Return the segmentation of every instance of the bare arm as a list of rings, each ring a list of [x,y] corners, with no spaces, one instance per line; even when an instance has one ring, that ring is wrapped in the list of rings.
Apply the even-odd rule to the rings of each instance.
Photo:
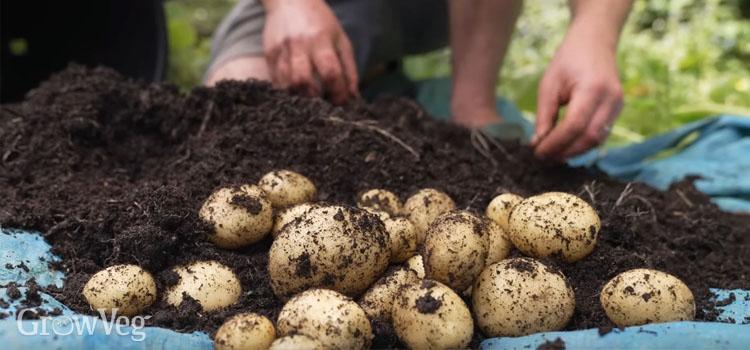
[[[453,78],[452,109],[452,118],[456,123],[469,127],[479,127],[501,121],[495,111],[495,88],[498,72],[509,43],[512,32],[522,4],[522,0],[448,0],[450,15],[450,35],[452,54]]]

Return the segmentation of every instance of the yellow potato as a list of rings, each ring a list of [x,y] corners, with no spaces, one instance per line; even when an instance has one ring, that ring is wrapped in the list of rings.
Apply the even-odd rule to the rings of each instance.
[[[414,270],[406,267],[398,267],[391,270],[374,284],[363,296],[359,302],[360,305],[369,317],[376,318],[386,321],[390,321],[393,302],[395,296],[401,286],[417,281],[419,278]]]
[[[271,345],[268,350],[326,350],[318,341],[314,339],[309,336],[300,334],[293,335],[282,337],[275,340]]]
[[[444,213],[456,209],[454,201],[446,194],[436,189],[427,188],[419,191],[407,199],[403,210],[408,219],[413,223],[417,231],[417,241],[418,245],[424,242],[426,232],[430,224],[439,216]]]
[[[223,350],[268,349],[275,338],[275,329],[273,323],[267,318],[258,314],[252,313],[242,313],[234,316],[225,322],[218,330],[215,337],[215,350]]]
[[[635,326],[651,323],[659,323],[677,321],[689,321],[695,318],[695,304],[693,295],[689,288],[678,278],[660,271],[648,269],[634,269],[619,274],[605,285],[600,295],[600,301],[609,319],[619,327]]]
[[[258,184],[267,194],[274,208],[283,208],[302,203],[314,201],[317,195],[317,191],[313,182],[306,177],[298,173],[288,170],[276,170],[266,174],[259,180]]]
[[[200,261],[184,266],[179,266],[172,269],[180,278],[177,284],[169,288],[165,294],[166,302],[178,308],[183,300],[183,293],[185,293],[200,303],[204,311],[210,311],[228,306],[237,302],[241,294],[242,290],[241,284],[237,277],[231,269],[215,261]]]
[[[274,219],[274,223],[271,232],[272,237],[275,239],[279,234],[284,226],[289,223],[297,219],[302,217],[310,211],[311,209],[320,207],[321,205],[313,203],[302,203],[281,210],[275,215]]]
[[[474,285],[472,293],[472,303],[480,330],[488,337],[522,336],[540,332],[557,331],[565,327],[573,315],[575,303],[574,293],[561,272],[551,269],[537,260],[528,258],[515,258],[503,260],[485,268]]]
[[[504,230],[508,231],[508,218],[513,207],[524,199],[523,197],[510,193],[506,193],[497,196],[490,202],[486,210],[486,216],[496,222]]]
[[[211,195],[203,204],[200,210],[199,215],[203,220],[213,225],[214,231],[207,239],[221,248],[230,249],[237,249],[258,242],[266,236],[272,227],[272,211],[271,204],[266,195],[257,185],[243,185],[241,186],[220,188]]]
[[[393,264],[398,264],[404,262],[416,254],[417,250],[417,234],[414,225],[407,219],[403,217],[395,217],[382,220],[389,235],[391,243],[391,255],[390,262]]]
[[[399,198],[393,193],[387,190],[381,189],[373,189],[363,193],[358,201],[357,206],[360,208],[386,212],[392,215],[397,215],[401,213],[403,205]]]
[[[512,247],[512,243],[505,230],[498,223],[491,219],[487,219],[488,232],[487,239],[488,237],[487,248],[487,258],[484,265],[487,266],[505,259],[509,254]]]
[[[115,265],[95,273],[84,286],[83,293],[92,310],[101,310],[110,315],[117,314],[127,316],[134,316],[139,314],[153,303],[157,294],[157,289],[155,281],[149,272],[135,265]]]
[[[425,278],[425,273],[423,257],[420,255],[415,255],[406,261],[405,266],[409,267],[410,268],[417,273],[417,276],[421,279]]]
[[[588,255],[595,248],[601,224],[598,214],[590,205],[581,199],[571,194],[559,192],[550,192],[525,199],[513,207],[509,219],[509,229],[508,233],[515,247],[526,255],[537,258],[543,258],[558,253],[566,262],[574,262]]]

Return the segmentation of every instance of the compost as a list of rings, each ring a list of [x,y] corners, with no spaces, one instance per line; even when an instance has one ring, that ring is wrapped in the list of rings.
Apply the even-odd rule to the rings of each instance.
[[[493,196],[507,191],[526,196],[548,191],[563,191],[578,195],[596,208],[602,220],[600,239],[592,254],[572,264],[549,261],[559,266],[575,290],[576,310],[567,330],[601,327],[604,333],[613,327],[601,308],[598,295],[602,286],[618,273],[640,266],[665,271],[682,279],[695,293],[699,320],[716,320],[712,308],[715,302],[708,287],[750,289],[750,218],[722,212],[686,180],[664,192],[640,183],[626,183],[584,170],[534,160],[531,149],[516,142],[501,142],[451,124],[431,119],[415,102],[401,98],[382,98],[369,104],[358,100],[341,109],[320,100],[291,96],[260,82],[226,82],[214,88],[199,87],[185,94],[172,85],[155,85],[126,79],[109,69],[72,65],[29,93],[23,103],[2,106],[0,120],[0,223],[3,227],[40,231],[62,260],[51,265],[67,274],[63,288],[44,290],[77,312],[92,314],[80,290],[92,274],[113,264],[138,264],[155,274],[160,291],[177,281],[172,266],[199,260],[216,260],[234,269],[244,287],[240,302],[222,311],[202,312],[198,303],[188,297],[178,309],[160,301],[147,309],[150,324],[183,332],[204,331],[212,335],[226,318],[240,312],[253,311],[275,319],[282,305],[271,290],[267,269],[270,238],[238,251],[221,250],[206,240],[210,228],[197,217],[202,202],[218,187],[257,182],[262,174],[275,169],[292,169],[314,180],[321,201],[352,205],[363,190],[385,187],[404,199],[421,188],[432,187],[446,191],[460,207],[482,213]],[[387,324],[375,321],[375,348],[402,347]],[[482,337],[477,330],[472,346],[476,346]]]

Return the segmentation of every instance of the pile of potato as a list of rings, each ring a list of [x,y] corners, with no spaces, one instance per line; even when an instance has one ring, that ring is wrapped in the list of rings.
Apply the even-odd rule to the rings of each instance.
[[[271,234],[273,241],[269,253],[268,269],[274,294],[286,302],[276,322],[251,312],[230,317],[215,335],[216,349],[368,349],[372,338],[371,318],[391,323],[400,340],[410,348],[448,349],[468,347],[476,326],[486,337],[517,336],[564,329],[575,311],[575,293],[560,270],[537,259],[554,256],[569,264],[587,256],[595,248],[601,226],[598,214],[588,203],[568,193],[552,192],[526,198],[513,194],[502,194],[490,201],[484,216],[457,208],[450,196],[436,189],[421,189],[403,202],[392,192],[377,188],[361,193],[356,207],[315,203],[317,188],[306,176],[284,169],[265,174],[258,184],[219,188],[202,205],[198,215],[215,228],[207,240],[224,249],[238,249],[257,242]],[[621,273],[604,286],[599,299],[608,317],[618,326],[694,319],[695,305],[691,291],[678,278],[659,271],[639,269]],[[117,265],[94,274],[82,291],[92,307],[131,316],[144,312],[158,297],[156,285],[150,273],[134,265]],[[181,279],[160,296],[168,303],[178,308],[185,294],[198,301],[206,312],[235,304],[242,294],[241,282],[231,269],[215,261],[200,261],[173,269]],[[507,258],[513,247],[527,257]]]

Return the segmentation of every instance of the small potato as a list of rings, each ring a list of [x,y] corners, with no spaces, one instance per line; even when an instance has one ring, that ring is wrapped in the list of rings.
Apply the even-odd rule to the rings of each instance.
[[[313,208],[317,208],[321,206],[321,205],[313,203],[302,203],[283,209],[276,214],[274,218],[274,223],[271,232],[272,237],[275,239],[279,234],[284,226],[298,218],[302,217]]]
[[[298,173],[288,170],[276,170],[266,174],[259,180],[258,184],[267,194],[274,208],[283,208],[302,203],[314,201],[317,195],[317,191],[313,182],[306,177]]]
[[[222,248],[229,249],[237,249],[258,242],[266,236],[272,227],[272,211],[271,204],[266,195],[257,185],[242,185],[241,186],[220,188],[211,195],[203,204],[200,210],[199,215],[203,220],[213,225],[214,233],[208,236],[209,241]]]
[[[297,334],[279,338],[273,341],[271,345],[267,350],[326,350],[318,341],[314,339],[309,336],[301,334]]]
[[[417,242],[419,246],[424,243],[426,232],[430,224],[439,216],[444,213],[456,209],[454,201],[446,194],[436,189],[427,188],[419,191],[407,199],[403,210],[408,219],[413,223],[417,231]]]
[[[361,195],[357,204],[358,207],[364,209],[369,209],[377,211],[383,211],[388,213],[391,215],[399,215],[403,209],[403,205],[399,198],[393,193],[387,190],[381,189],[373,189],[365,192]]]
[[[393,319],[393,326],[400,340],[413,349],[460,349],[467,348],[473,335],[474,325],[469,309],[458,295],[446,285],[432,280],[420,280],[400,288],[393,305],[392,315]]]
[[[233,316],[223,324],[218,330],[215,337],[215,350],[225,350],[268,349],[275,338],[275,329],[273,323],[267,318],[255,313],[244,313]]]
[[[479,328],[488,337],[522,336],[540,332],[563,330],[573,315],[575,303],[574,293],[563,275],[558,271],[552,269],[537,260],[528,258],[514,258],[503,260],[487,267],[478,278],[473,288],[472,295],[473,310],[475,311]]]
[[[598,214],[588,203],[571,194],[559,192],[550,192],[525,199],[513,207],[509,219],[509,229],[508,233],[513,243],[522,253],[535,258],[543,258],[558,253],[566,262],[574,262],[588,255],[595,248],[601,224]]]
[[[324,348],[341,350],[350,349],[368,349],[371,343],[372,333],[370,322],[362,308],[353,301],[340,293],[325,289],[310,289],[293,297],[284,305],[278,317],[277,327],[280,336],[303,334],[317,340]]]
[[[403,217],[393,217],[384,219],[385,228],[389,235],[391,243],[391,250],[390,263],[395,264],[403,263],[417,253],[417,236],[416,229],[412,223],[407,219]]]
[[[405,265],[410,268],[417,273],[417,276],[421,279],[425,278],[424,260],[423,259],[422,255],[415,255],[406,261]]]
[[[436,280],[447,285],[455,290],[462,291],[471,286],[477,276],[481,273],[487,258],[487,244],[489,232],[488,222],[467,211],[455,210],[444,214],[434,220],[428,229],[424,246],[424,265],[426,278]]]
[[[268,269],[274,294],[282,300],[286,300],[293,295],[308,289],[318,287],[331,289],[353,297],[359,296],[386,271],[390,259],[391,245],[390,239],[383,223],[374,215],[356,208],[341,206],[325,206],[312,209],[300,220],[295,220],[285,226],[270,248]]]
[[[487,266],[505,259],[509,254],[512,247],[512,243],[505,230],[496,221],[486,218],[488,227],[487,258],[484,265]]]
[[[508,231],[508,219],[511,211],[514,206],[523,200],[523,197],[510,193],[505,193],[495,197],[489,204],[486,210],[486,216],[499,224],[502,229]]]
[[[600,295],[600,301],[609,319],[619,327],[623,327],[676,321],[689,321],[695,319],[695,304],[693,295],[689,288],[679,279],[669,274],[660,271],[648,269],[635,269],[621,273],[611,280],[604,286]]]
[[[209,311],[228,306],[237,302],[241,294],[242,290],[241,284],[237,277],[231,269],[215,261],[198,261],[189,265],[174,267],[172,270],[178,274],[180,278],[177,284],[170,287],[167,291],[165,297],[168,304],[179,307],[183,300],[183,293],[185,293],[200,303],[204,311]]]
[[[97,311],[102,310],[108,315],[117,314],[128,316],[134,316],[139,314],[153,303],[157,294],[157,289],[155,281],[149,272],[135,265],[116,265],[109,267],[94,274],[85,285],[83,289],[83,294],[92,309]]]
[[[368,316],[372,318],[378,318],[384,321],[390,321],[393,302],[395,296],[401,286],[417,281],[419,278],[414,270],[404,266],[391,269],[391,270],[374,284],[364,295],[359,302],[360,305]]]

